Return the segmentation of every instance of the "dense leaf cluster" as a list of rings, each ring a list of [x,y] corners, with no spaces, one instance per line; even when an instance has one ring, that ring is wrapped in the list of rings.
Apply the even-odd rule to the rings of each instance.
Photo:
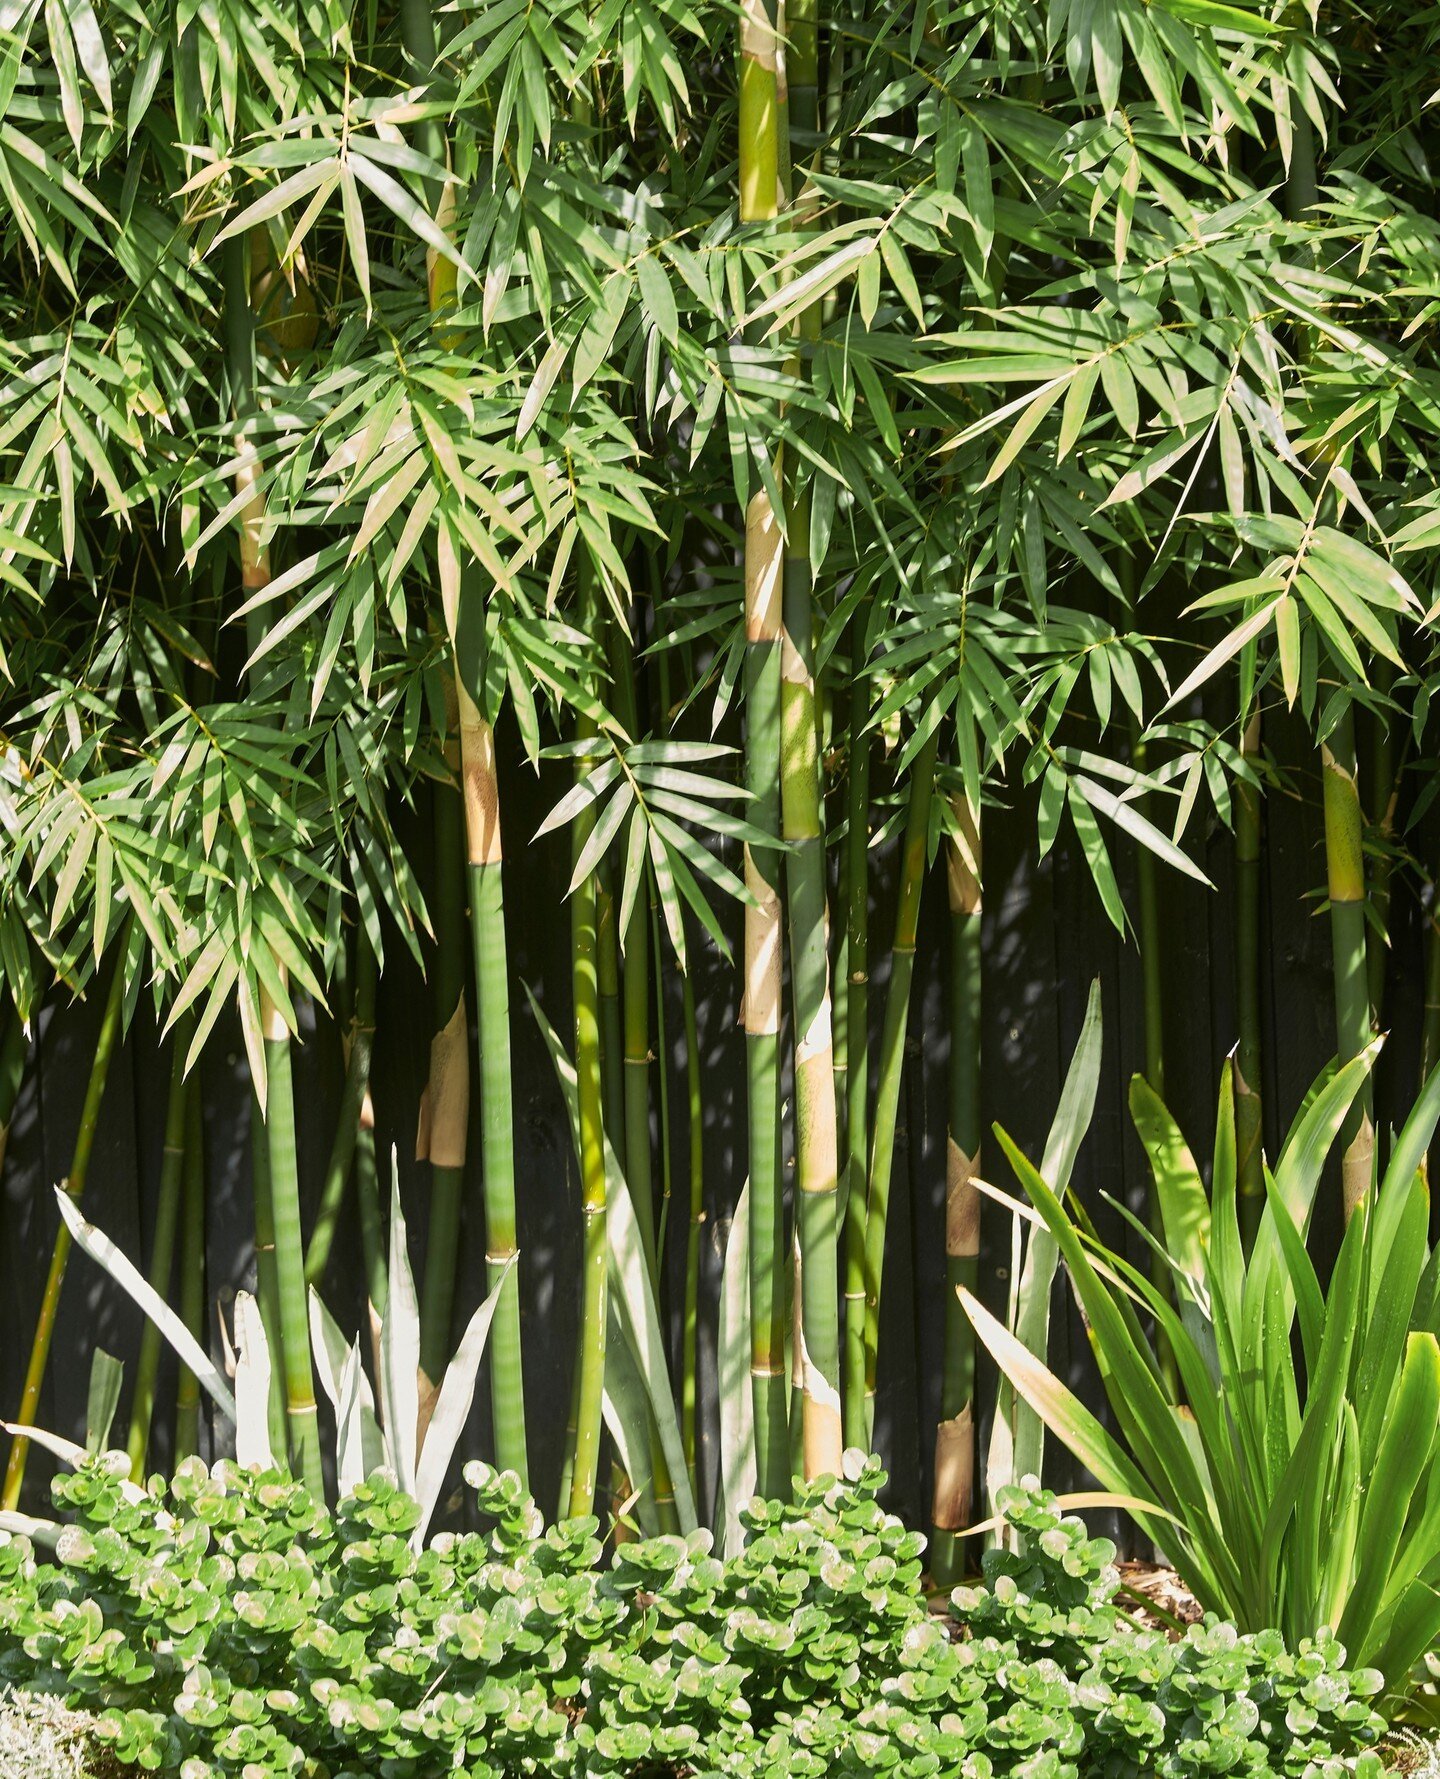
[[[474,1465],[468,1473],[489,1531],[441,1537],[418,1555],[409,1542],[418,1507],[378,1473],[331,1512],[285,1475],[189,1461],[171,1481],[127,1502],[119,1459],[105,1456],[56,1481],[56,1498],[75,1514],[50,1563],[38,1563],[23,1538],[0,1544],[0,1671],[61,1690],[103,1713],[100,1732],[123,1760],[184,1775],[361,1774],[413,1779],[448,1773],[605,1777],[668,1770],[748,1779],[873,1774],[1079,1779],[1079,1775],[1379,1774],[1378,1756],[1335,1752],[1374,1744],[1383,1726],[1369,1704],[1379,1676],[1345,1671],[1343,1649],[1327,1635],[1288,1651],[1277,1633],[1246,1637],[1212,1617],[1177,1641],[1138,1626],[1117,1606],[1113,1551],[1042,1491],[1008,1490],[1003,1504],[1015,1548],[987,1553],[984,1585],[955,1590],[948,1615],[934,1613],[922,1587],[923,1540],[878,1505],[884,1474],[872,1458],[848,1482],[808,1485],[793,1504],[752,1502],[743,1552],[722,1563],[703,1532],[620,1545],[606,1568],[593,1519],[546,1526],[513,1477]]]

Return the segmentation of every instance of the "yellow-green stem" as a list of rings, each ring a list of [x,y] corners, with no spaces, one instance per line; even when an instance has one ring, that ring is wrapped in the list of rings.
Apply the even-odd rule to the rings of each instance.
[[[1334,975],[1337,1052],[1342,1063],[1356,1056],[1369,1042],[1371,1028],[1367,978],[1363,823],[1357,778],[1353,708],[1347,708],[1322,748],[1322,763],[1325,843]],[[1370,1186],[1375,1148],[1368,1081],[1341,1130],[1344,1215],[1348,1218]]]
[[[83,1200],[99,1114],[114,1048],[120,1027],[124,995],[123,951],[114,960],[70,1168],[62,1187],[77,1205]],[[57,1232],[16,1419],[23,1425],[34,1425],[54,1331],[62,1288],[72,1244],[68,1227],[62,1223]],[[1,1503],[6,1511],[15,1511],[19,1502],[29,1444],[22,1436],[12,1440]]]
[[[174,1264],[177,1233],[179,1228],[184,1175],[188,1093],[184,1068],[191,1021],[187,1018],[178,1022],[174,1039],[149,1281],[152,1288],[163,1298],[168,1299]],[[154,1405],[155,1389],[163,1337],[157,1324],[147,1319],[143,1330],[132,1396],[132,1409],[127,1448],[133,1481],[144,1477]]]

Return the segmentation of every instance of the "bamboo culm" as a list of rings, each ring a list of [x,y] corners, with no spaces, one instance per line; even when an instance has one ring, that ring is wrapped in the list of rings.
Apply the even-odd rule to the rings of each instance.
[[[786,560],[781,705],[782,755],[781,780],[782,830],[788,847],[786,877],[795,1037],[796,1170],[802,1286],[800,1326],[804,1379],[802,1448],[805,1477],[839,1473],[843,1447],[840,1385],[837,1272],[838,1141],[832,1049],[832,1017],[825,899],[824,846],[811,629],[812,618],[805,502],[796,501],[787,515],[791,548]]]
[[[450,1356],[468,1142],[470,1076],[464,888],[464,817],[458,779],[461,764],[458,715],[452,706],[446,744],[447,761],[457,780],[435,787],[434,818],[435,895],[434,900],[435,949],[431,962],[433,1022],[428,1080],[422,1110],[416,1158],[429,1160],[431,1181],[430,1213],[420,1308],[421,1423],[428,1423],[430,1407]]]
[[[1235,825],[1236,894],[1236,990],[1238,1037],[1232,1070],[1236,1124],[1238,1211],[1242,1239],[1248,1252],[1257,1231],[1265,1201],[1263,1166],[1263,1108],[1261,1075],[1260,930],[1262,851],[1262,799],[1259,787],[1241,781],[1236,786]],[[1261,713],[1257,702],[1244,717],[1242,725],[1242,756],[1254,768],[1261,753]]]
[[[1326,861],[1334,976],[1337,1052],[1342,1063],[1357,1055],[1370,1040],[1371,1026],[1367,973],[1363,823],[1357,778],[1353,707],[1348,706],[1321,749]],[[1368,1080],[1341,1129],[1343,1206],[1347,1220],[1371,1184],[1375,1142]]]
[[[1390,912],[1395,832],[1403,757],[1389,713],[1383,707],[1373,714],[1369,804],[1373,842],[1369,863],[1369,915],[1367,919],[1367,990],[1374,1029],[1385,1029],[1385,991],[1387,966],[1390,950]],[[1393,682],[1393,665],[1382,657],[1375,665],[1376,689],[1383,699]]]
[[[264,1038],[267,1081],[265,1129],[270,1179],[275,1249],[275,1265],[288,1439],[294,1471],[317,1497],[324,1492],[310,1347],[308,1293],[304,1268],[290,1032],[270,996],[262,991],[261,1018]]]
[[[120,1027],[124,996],[123,953],[114,960],[68,1176],[62,1186],[77,1206],[83,1199],[101,1104]],[[61,1223],[56,1236],[16,1420],[19,1424],[34,1425],[53,1336],[60,1297],[72,1244],[68,1227]],[[29,1441],[18,1436],[12,1440],[0,1504],[7,1511],[16,1511],[24,1478]]]
[[[899,896],[880,1054],[866,1201],[864,1260],[865,1302],[864,1354],[865,1362],[864,1444],[868,1450],[872,1440],[886,1233],[920,903],[928,854],[928,843],[938,748],[938,724],[917,750],[912,763],[901,862]]]
[[[839,1473],[843,1446],[840,1371],[837,1230],[839,1158],[825,880],[825,843],[819,738],[820,703],[815,676],[809,483],[798,459],[781,465],[785,504],[781,678],[781,829],[787,844],[786,881],[794,1019],[796,1176],[801,1267],[802,1459],[806,1478]],[[818,126],[818,37],[814,0],[793,0],[786,12],[786,89],[790,125],[803,146],[813,142]],[[819,339],[819,306],[809,303],[796,321],[797,375],[808,369],[802,349]],[[781,132],[782,167],[790,161],[788,129]]]
[[[869,1022],[869,801],[871,742],[868,732],[869,711],[868,682],[857,661],[852,661],[847,799],[846,886],[846,1131],[844,1436],[847,1446],[865,1446],[865,1281],[864,1248],[868,1162]]]
[[[980,810],[963,792],[952,799],[953,830],[945,842],[949,912],[950,1045],[948,1087],[945,1224],[946,1308],[940,1415],[935,1444],[931,1566],[938,1586],[953,1586],[963,1570],[961,1533],[969,1526],[973,1502],[975,1457],[975,1331],[958,1298],[958,1287],[977,1288],[982,1197],[975,1183],[979,1176],[983,1125],[981,1091],[982,1038],[982,866]]]
[[[461,747],[470,903],[470,924],[480,1037],[479,1072],[486,1236],[487,1290],[505,1282],[492,1325],[489,1347],[492,1418],[497,1466],[528,1480],[528,1467],[518,1269],[510,1264],[518,1252],[516,1213],[508,961],[503,892],[503,851],[493,729],[462,686],[460,690]]]
[[[268,1425],[271,1448],[276,1454],[285,1452],[287,1443],[283,1379],[283,1336],[279,1311],[279,1293],[270,1158],[265,1122],[258,1095],[251,1098],[250,1145],[256,1284],[256,1297],[272,1362]]]
[[[744,995],[750,1207],[749,1249],[752,1389],[759,1493],[771,1499],[788,1495],[790,1470],[784,1353],[784,1272],[786,1260],[782,1190],[779,1079],[782,943],[778,856],[774,848],[745,845],[745,882],[751,898],[744,910]],[[745,528],[745,772],[751,825],[767,836],[780,836],[781,590],[783,551],[779,521],[768,493],[762,488],[748,499]],[[739,215],[744,225],[773,221],[778,212],[779,105],[775,20],[765,0],[742,0],[739,37]]]
[[[1424,997],[1420,1073],[1416,1091],[1420,1091],[1436,1067],[1440,1065],[1440,870],[1431,883],[1430,900],[1426,915]],[[1427,1182],[1430,1176],[1430,1158],[1428,1151],[1423,1164]]]

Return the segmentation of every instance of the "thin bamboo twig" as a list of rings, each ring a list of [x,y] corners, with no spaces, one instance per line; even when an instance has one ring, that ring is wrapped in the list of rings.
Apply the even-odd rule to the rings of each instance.
[[[198,1072],[187,1082],[184,1151],[184,1195],[181,1243],[180,1312],[186,1328],[202,1345],[206,1344],[205,1168],[203,1107]],[[175,1463],[199,1451],[200,1389],[194,1373],[182,1363],[178,1377],[174,1449]]]
[[[927,858],[939,734],[938,723],[916,753],[912,762],[901,861],[899,895],[878,1071],[865,1218],[864,1434],[867,1450],[873,1437],[884,1255],[899,1103],[902,1083],[919,911]]]
[[[362,926],[357,928],[355,942],[355,981],[353,1007],[346,1042],[346,1073],[322,1193],[306,1253],[305,1274],[308,1285],[317,1287],[323,1282],[346,1189],[354,1172],[354,1159],[369,1087],[369,1079],[375,1032],[375,1007],[378,970],[374,951]]]
[[[114,960],[68,1176],[62,1186],[77,1206],[83,1199],[102,1100],[120,1025],[124,998],[123,951],[118,951]],[[16,1419],[20,1424],[35,1424],[40,1394],[52,1341],[72,1240],[68,1227],[62,1222],[58,1228]],[[29,1443],[24,1437],[12,1439],[0,1506],[13,1513],[18,1506],[26,1465]]]
[[[684,1313],[682,1339],[681,1431],[692,1496],[697,1498],[698,1331],[701,1236],[705,1219],[704,1190],[704,1106],[694,983],[688,970],[682,976],[689,1139],[688,1217],[686,1247]]]
[[[12,1121],[22,1085],[29,1049],[29,1039],[18,1011],[11,1007],[5,1020],[3,1036],[0,1040],[0,1173],[3,1168]]]
[[[176,1239],[180,1221],[184,1174],[188,1092],[184,1069],[191,1022],[188,1017],[178,1022],[174,1038],[149,1278],[150,1286],[163,1298],[168,1299],[175,1261]],[[132,1396],[132,1409],[127,1444],[132,1480],[143,1480],[154,1410],[155,1388],[163,1339],[158,1325],[147,1318],[142,1334]]]

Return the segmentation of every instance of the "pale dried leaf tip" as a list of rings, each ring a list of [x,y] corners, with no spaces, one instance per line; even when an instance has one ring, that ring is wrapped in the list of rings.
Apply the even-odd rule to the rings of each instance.
[[[952,1137],[947,1137],[946,1255],[958,1258],[978,1255],[981,1212],[981,1198],[975,1184],[979,1166],[979,1157],[968,1157]]]
[[[447,1024],[432,1038],[428,1086],[428,1158],[433,1167],[464,1167],[466,1158],[469,1097],[468,1025],[466,999],[462,993]]]
[[[747,845],[744,857],[745,885],[757,904],[745,908],[745,983],[742,1010],[743,1029],[755,1035],[779,1033],[782,984],[781,951],[781,918],[778,892],[760,872]]]
[[[780,635],[780,601],[783,563],[783,542],[777,518],[768,494],[762,490],[752,496],[747,506],[744,573],[745,589],[746,637],[751,642],[775,642]]]
[[[490,724],[478,713],[468,695],[461,690],[461,745],[467,842],[469,862],[476,865],[496,865],[502,861],[502,849],[497,776],[493,731]]]
[[[763,0],[743,0],[739,33],[741,54],[745,58],[772,72],[778,69],[778,37]]]
[[[973,1498],[974,1456],[973,1406],[967,1403],[958,1416],[938,1423],[936,1434],[934,1469],[935,1480],[932,1501],[932,1523],[938,1530],[963,1531],[969,1523]]]

